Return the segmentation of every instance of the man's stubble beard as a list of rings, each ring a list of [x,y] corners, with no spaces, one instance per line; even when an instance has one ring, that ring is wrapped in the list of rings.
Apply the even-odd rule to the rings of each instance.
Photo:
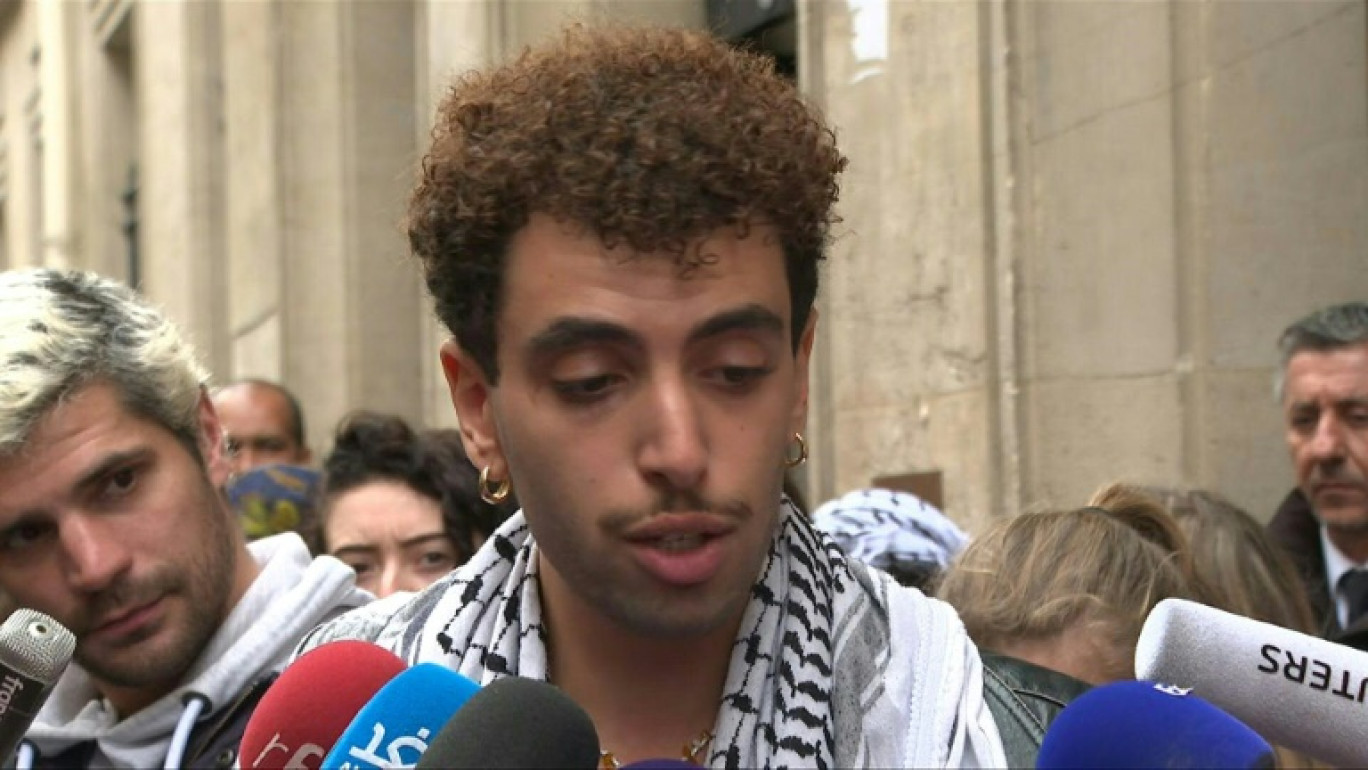
[[[79,643],[73,659],[95,678],[121,688],[139,688],[160,685],[174,687],[199,657],[227,615],[227,605],[235,574],[235,542],[225,510],[211,482],[205,475],[201,480],[199,511],[190,515],[209,515],[211,526],[207,534],[214,546],[207,561],[202,559],[191,563],[185,572],[164,572],[149,579],[156,592],[166,592],[165,597],[179,599],[185,610],[179,634],[173,634],[169,648],[162,650],[138,650],[133,658],[122,664],[107,665],[87,655]],[[121,593],[136,593],[136,589],[121,586],[111,590]],[[172,629],[162,629],[163,635]]]

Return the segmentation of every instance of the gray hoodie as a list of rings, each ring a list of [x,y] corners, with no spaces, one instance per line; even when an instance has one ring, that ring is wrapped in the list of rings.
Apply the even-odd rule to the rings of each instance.
[[[89,765],[138,768],[178,767],[184,762],[185,742],[196,722],[233,703],[255,679],[283,668],[298,641],[317,624],[370,601],[374,597],[355,586],[354,571],[331,556],[312,558],[299,535],[286,533],[249,543],[249,551],[263,569],[187,673],[181,686],[122,722],[108,701],[98,696],[87,673],[73,662],[58,682],[25,739],[15,762],[19,770],[32,766],[34,750],[48,758],[78,743],[95,741],[98,747]]]

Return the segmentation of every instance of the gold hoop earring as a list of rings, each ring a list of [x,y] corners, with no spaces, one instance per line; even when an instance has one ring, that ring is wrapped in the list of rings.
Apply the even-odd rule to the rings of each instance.
[[[809,456],[808,448],[804,438],[801,433],[794,432],[793,436],[793,440],[797,447],[798,451],[798,455],[794,457],[790,455],[786,455],[784,462],[785,467],[791,469],[800,466],[806,462]]]
[[[479,493],[482,500],[492,505],[498,505],[507,499],[511,491],[511,480],[507,479],[497,482],[491,487],[489,466],[484,466],[480,472],[478,482]]]

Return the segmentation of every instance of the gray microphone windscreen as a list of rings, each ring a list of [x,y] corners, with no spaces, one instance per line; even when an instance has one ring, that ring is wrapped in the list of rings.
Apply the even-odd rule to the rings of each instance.
[[[8,763],[54,685],[72,658],[76,640],[71,632],[49,616],[25,607],[13,612],[0,627],[0,764]]]
[[[21,608],[14,611],[0,627],[0,664],[24,676],[50,687],[56,682],[72,658],[75,646],[75,639],[72,633],[47,615],[28,608]]]
[[[1340,767],[1368,767],[1368,733],[1364,729],[1368,695],[1368,654],[1345,646],[1185,600],[1165,599],[1153,609],[1145,622],[1136,649],[1136,678],[1187,688],[1244,722],[1268,740]]]

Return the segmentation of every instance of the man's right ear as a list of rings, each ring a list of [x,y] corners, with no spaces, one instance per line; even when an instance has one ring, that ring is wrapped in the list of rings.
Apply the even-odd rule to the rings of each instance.
[[[484,370],[453,338],[443,343],[439,350],[439,356],[448,387],[452,403],[458,418],[464,446],[471,461],[478,468],[490,468],[491,478],[504,479],[508,477],[505,459],[498,439],[497,426],[491,401],[492,387]]]

